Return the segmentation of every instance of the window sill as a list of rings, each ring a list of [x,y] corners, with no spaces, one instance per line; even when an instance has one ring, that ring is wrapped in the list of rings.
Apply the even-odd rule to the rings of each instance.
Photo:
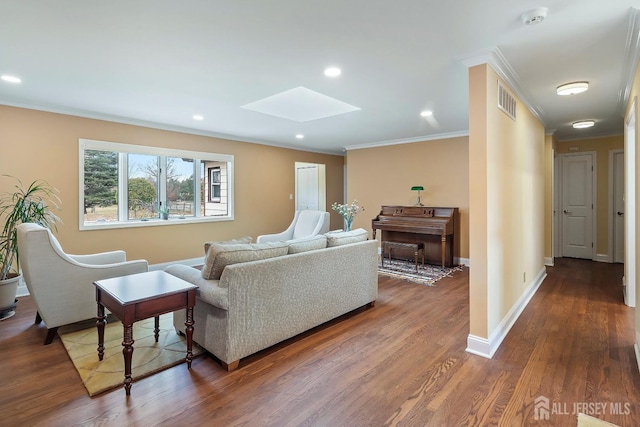
[[[166,220],[157,218],[149,219],[132,220],[124,222],[116,221],[111,222],[101,221],[94,222],[89,224],[81,223],[79,227],[79,231],[114,229],[131,228],[146,227],[163,226],[180,225],[198,223],[221,222],[234,220],[234,216],[222,216],[218,217],[191,217],[185,218],[171,217]]]

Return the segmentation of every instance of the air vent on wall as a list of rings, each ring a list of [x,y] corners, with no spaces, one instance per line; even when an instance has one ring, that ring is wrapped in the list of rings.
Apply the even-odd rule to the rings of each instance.
[[[515,121],[516,119],[516,101],[512,95],[498,82],[498,108],[504,112]]]

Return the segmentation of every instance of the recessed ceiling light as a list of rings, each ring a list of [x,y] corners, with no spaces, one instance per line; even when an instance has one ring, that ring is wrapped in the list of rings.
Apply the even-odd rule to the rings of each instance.
[[[419,114],[423,117],[429,117],[433,115],[433,112],[431,111],[425,110],[427,111],[423,111]]]
[[[201,115],[195,114],[197,115],[193,115],[193,119],[196,120],[200,121],[204,119],[205,118]]]
[[[303,139],[304,137],[304,135],[302,134],[296,134],[295,138],[296,137],[298,139]]]
[[[557,94],[562,96],[578,94],[587,91],[589,86],[588,82],[584,81],[579,82],[574,82],[565,84],[557,87]]]
[[[575,122],[573,124],[573,128],[580,129],[584,128],[588,128],[594,126],[595,122],[594,120],[583,120],[585,121],[581,121]]]
[[[14,76],[8,75],[3,75],[1,76],[0,77],[1,79],[6,82],[13,83],[17,84],[22,82],[23,81],[19,78]]]
[[[325,76],[330,77],[336,77],[340,75],[341,75],[341,71],[339,68],[335,67],[328,67],[330,68],[326,68],[324,72]]]

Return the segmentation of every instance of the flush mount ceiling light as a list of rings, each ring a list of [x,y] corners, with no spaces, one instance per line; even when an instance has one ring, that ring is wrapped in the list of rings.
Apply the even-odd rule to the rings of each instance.
[[[594,120],[586,120],[582,121],[574,122],[572,126],[577,129],[588,128],[594,126],[595,122]]]
[[[542,7],[540,8],[533,9],[526,12],[521,15],[522,22],[526,25],[533,25],[541,23],[546,17],[549,8]]]
[[[304,137],[304,135],[302,134],[296,134],[295,138],[296,137],[298,139],[303,139]]]
[[[429,117],[433,115],[433,112],[431,111],[423,111],[419,114],[423,117]]]
[[[199,121],[201,121],[205,118],[201,115],[195,114],[197,115],[193,115],[193,119]]]
[[[0,78],[1,79],[6,82],[11,83],[17,84],[22,82],[20,78],[14,76],[8,75],[2,75]]]
[[[561,96],[573,95],[584,92],[588,90],[589,86],[588,82],[584,81],[578,82],[573,82],[562,85],[557,87],[557,94]]]
[[[340,75],[341,75],[341,71],[339,68],[335,67],[329,67],[330,68],[326,68],[324,71],[325,76],[330,77],[336,77]]]

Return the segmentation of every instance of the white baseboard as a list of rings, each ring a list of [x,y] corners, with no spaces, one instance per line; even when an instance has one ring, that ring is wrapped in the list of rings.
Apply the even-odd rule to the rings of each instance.
[[[547,266],[554,266],[554,257],[545,257],[544,260],[544,265]]]
[[[167,266],[175,264],[180,264],[190,266],[195,266],[204,264],[204,257],[200,257],[196,258],[182,260],[149,265],[149,271],[164,270]],[[19,297],[28,296],[29,294],[26,284],[23,277],[22,277],[18,286],[16,296]]]
[[[469,334],[467,341],[467,352],[487,358],[491,358],[502,342],[523,311],[546,277],[546,268],[543,267],[516,303],[490,335],[488,339]]]
[[[199,258],[194,258],[168,262],[149,265],[149,271],[163,270],[170,265],[178,264],[190,266],[204,265],[204,257],[197,257]]]
[[[596,254],[593,260],[593,261],[609,263],[612,263],[612,258],[608,255],[610,254]]]
[[[469,258],[465,258],[455,257],[454,260],[454,265],[464,265],[468,267],[470,267],[470,262]]]

